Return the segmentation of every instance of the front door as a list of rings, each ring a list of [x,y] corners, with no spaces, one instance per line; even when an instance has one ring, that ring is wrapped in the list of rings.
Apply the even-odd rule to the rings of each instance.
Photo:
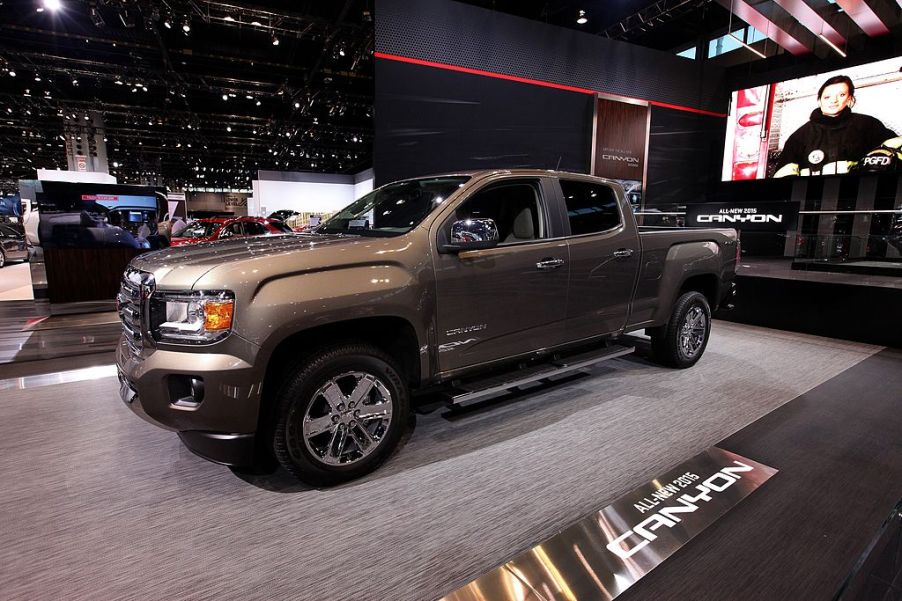
[[[442,227],[448,230],[454,221],[469,218],[492,218],[499,229],[499,245],[491,249],[453,254],[437,254],[435,258],[438,356],[439,370],[444,372],[512,357],[556,345],[562,340],[566,304],[569,263],[566,241],[552,238],[548,209],[539,179],[517,179],[488,184],[464,200]]]

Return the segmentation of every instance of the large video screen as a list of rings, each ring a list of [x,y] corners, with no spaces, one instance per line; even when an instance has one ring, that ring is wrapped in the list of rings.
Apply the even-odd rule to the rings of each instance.
[[[841,174],[862,171],[881,171],[898,169],[900,136],[902,132],[902,112],[898,107],[902,94],[902,56],[891,59],[787,81],[734,91],[727,126],[722,181],[746,180],[778,177]]]

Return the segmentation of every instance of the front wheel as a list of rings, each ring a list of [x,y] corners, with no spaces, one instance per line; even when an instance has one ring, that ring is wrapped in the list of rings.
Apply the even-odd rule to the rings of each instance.
[[[711,327],[711,311],[706,297],[698,292],[691,291],[683,294],[677,299],[667,324],[651,331],[652,350],[656,360],[665,365],[677,368],[687,368],[693,366],[702,356],[709,340]]]
[[[375,347],[363,344],[349,344],[324,349],[293,370],[279,393],[277,418],[273,436],[273,447],[275,455],[281,465],[300,480],[315,486],[330,486],[360,477],[374,470],[385,461],[400,442],[409,414],[409,395],[408,388],[392,358]]]

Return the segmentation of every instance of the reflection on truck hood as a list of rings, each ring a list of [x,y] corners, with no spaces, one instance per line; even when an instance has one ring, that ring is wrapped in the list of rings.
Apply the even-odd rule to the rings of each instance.
[[[205,274],[216,267],[239,268],[248,262],[254,262],[255,271],[262,276],[270,270],[287,271],[285,261],[290,261],[293,267],[312,267],[342,263],[344,258],[329,252],[320,254],[317,250],[336,250],[340,247],[366,247],[370,250],[359,249],[366,254],[377,250],[369,247],[405,246],[398,238],[375,238],[341,235],[294,234],[290,235],[252,237],[218,241],[169,248],[136,257],[131,264],[133,268],[154,273],[158,285],[171,289],[179,288],[184,289],[190,288]],[[299,254],[304,255],[306,260],[299,263]]]

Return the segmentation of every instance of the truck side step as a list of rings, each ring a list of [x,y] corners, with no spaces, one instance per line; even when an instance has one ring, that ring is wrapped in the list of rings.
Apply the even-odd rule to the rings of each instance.
[[[448,401],[453,405],[461,405],[501,394],[527,384],[547,379],[583,369],[601,362],[635,352],[635,346],[610,345],[606,347],[579,354],[554,359],[528,368],[516,370],[487,378],[456,383]]]

